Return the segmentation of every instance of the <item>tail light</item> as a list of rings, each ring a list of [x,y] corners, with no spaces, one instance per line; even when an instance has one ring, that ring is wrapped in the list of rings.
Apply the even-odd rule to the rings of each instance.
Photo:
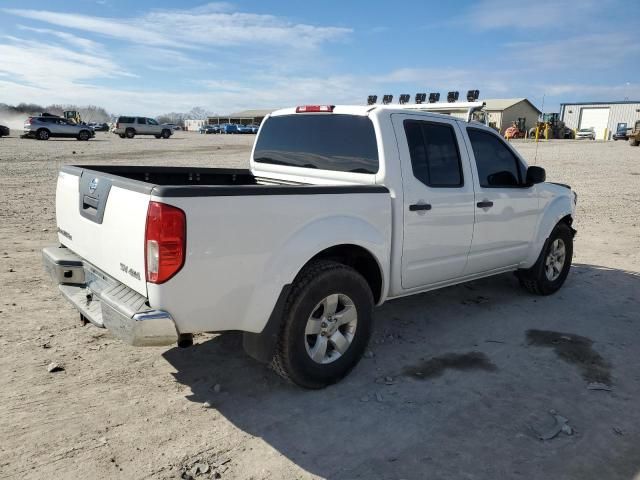
[[[186,245],[186,221],[185,214],[180,208],[158,202],[151,201],[148,208],[145,236],[146,277],[148,282],[159,284],[165,282],[178,273],[184,264]]]
[[[27,124],[32,124],[33,117],[29,117],[25,122]]]
[[[306,105],[304,106],[298,106],[296,109],[296,113],[321,112],[325,112],[329,113],[334,111],[335,105]]]
[[[118,121],[116,124],[116,127],[114,128],[119,129],[120,128],[119,123]]]

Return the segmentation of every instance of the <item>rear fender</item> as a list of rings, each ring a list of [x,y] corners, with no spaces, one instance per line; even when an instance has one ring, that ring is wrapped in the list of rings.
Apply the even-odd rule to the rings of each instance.
[[[349,216],[332,216],[313,221],[294,233],[275,253],[267,263],[261,277],[256,280],[256,288],[246,315],[246,324],[242,329],[246,331],[257,332],[262,331],[272,310],[284,286],[292,283],[297,275],[307,262],[319,253],[331,247],[347,244],[356,245],[369,251],[377,261],[382,273],[383,284],[381,298],[386,297],[389,259],[388,245],[390,244],[390,231],[382,231],[361,218]]]
[[[267,363],[271,358],[275,349],[285,309],[287,297],[296,276],[312,258],[329,248],[346,244],[359,246],[370,252],[376,260],[382,274],[382,282],[381,303],[386,296],[388,285],[389,254],[386,246],[390,244],[390,231],[385,232],[381,231],[371,224],[358,217],[341,216],[318,219],[295,232],[270,260],[256,286],[246,317],[247,324],[244,325],[243,344],[245,351],[254,358]],[[268,317],[264,312],[271,312]]]

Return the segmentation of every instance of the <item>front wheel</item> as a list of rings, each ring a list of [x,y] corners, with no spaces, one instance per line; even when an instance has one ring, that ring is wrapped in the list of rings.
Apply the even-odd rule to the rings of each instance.
[[[171,132],[170,131],[165,129],[166,130],[162,130],[161,135],[161,136],[163,139],[167,139],[171,136]]]
[[[539,258],[532,268],[526,270],[522,270],[517,272],[521,285],[527,290],[532,293],[540,295],[549,295],[554,293],[562,287],[568,275],[571,266],[573,249],[573,232],[567,224],[563,223],[559,223],[552,231]]]
[[[277,348],[271,363],[272,368],[282,377],[304,388],[318,389],[337,382],[349,373],[359,361],[369,341],[373,324],[373,295],[365,279],[352,268],[332,261],[317,261],[306,267],[295,280],[287,301]]]
[[[80,132],[78,136],[78,140],[83,141],[88,141],[90,137],[90,133],[88,131],[84,130]]]

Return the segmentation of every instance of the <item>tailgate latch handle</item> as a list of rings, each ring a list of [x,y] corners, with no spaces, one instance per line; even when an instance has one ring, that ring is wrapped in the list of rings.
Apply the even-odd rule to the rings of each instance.
[[[97,210],[99,202],[98,199],[84,194],[83,199],[83,209],[93,208],[93,209]]]

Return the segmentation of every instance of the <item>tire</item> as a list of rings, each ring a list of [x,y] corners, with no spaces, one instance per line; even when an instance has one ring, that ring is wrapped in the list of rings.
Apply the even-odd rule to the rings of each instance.
[[[161,137],[161,135],[155,135],[155,138],[160,139]]]
[[[340,263],[322,260],[314,262],[301,271],[294,282],[286,302],[276,351],[271,361],[271,368],[283,378],[304,388],[319,389],[339,381],[353,369],[362,356],[371,336],[373,325],[373,295],[365,279],[353,269]],[[326,312],[332,310],[335,314],[326,319]],[[316,334],[306,334],[310,331],[319,332]],[[342,353],[337,345],[342,345]]]
[[[629,140],[629,144],[632,146],[638,146],[640,143],[637,139],[633,138],[630,138]]]
[[[36,133],[36,138],[39,140],[49,140],[50,136],[50,132],[46,129],[39,129]]]
[[[88,131],[84,130],[83,130],[79,132],[77,139],[81,141],[88,141],[90,137],[90,133]]]
[[[130,139],[134,138],[136,133],[134,129],[132,128],[127,128],[125,132],[125,136]]]
[[[521,286],[531,293],[539,295],[549,295],[554,293],[562,287],[568,275],[571,265],[573,249],[573,231],[566,223],[558,223],[551,233],[544,246],[539,258],[534,266],[527,270],[518,271],[517,275],[520,281]],[[561,262],[558,260],[560,251],[559,248],[563,248],[564,252],[564,256]]]
[[[123,134],[119,134],[119,137],[123,139],[127,137]]]
[[[166,129],[161,131],[161,136],[163,139],[167,139],[170,138],[171,134],[171,131]]]

